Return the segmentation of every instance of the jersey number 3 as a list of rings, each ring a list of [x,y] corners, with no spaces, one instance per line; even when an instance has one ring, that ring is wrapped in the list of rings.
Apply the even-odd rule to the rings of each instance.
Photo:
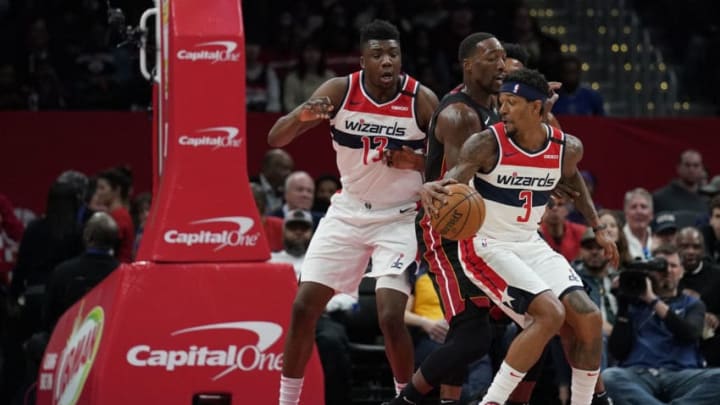
[[[522,216],[517,216],[517,222],[528,222],[531,212],[533,204],[532,200],[533,196],[533,191],[529,190],[524,190],[519,193],[519,199],[524,202],[522,208],[526,210]]]
[[[362,136],[363,150],[363,165],[369,165],[368,159],[371,150],[377,150],[377,155],[372,157],[369,162],[377,162],[383,159],[384,152],[386,147],[388,143],[388,138],[384,137],[374,137]]]

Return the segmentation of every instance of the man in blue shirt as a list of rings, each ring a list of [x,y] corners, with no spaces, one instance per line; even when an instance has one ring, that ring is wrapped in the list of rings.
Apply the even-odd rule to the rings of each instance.
[[[706,405],[717,404],[720,396],[720,368],[703,368],[703,361],[699,348],[704,323],[705,307],[701,301],[678,291],[678,284],[684,272],[676,248],[666,245],[653,250],[653,256],[667,260],[667,271],[649,271],[644,292],[635,297],[619,295],[619,308],[615,325],[609,341],[609,351],[619,362],[619,366],[606,369],[602,374],[608,392],[617,405],[645,404],[650,405],[673,403],[678,404]]]

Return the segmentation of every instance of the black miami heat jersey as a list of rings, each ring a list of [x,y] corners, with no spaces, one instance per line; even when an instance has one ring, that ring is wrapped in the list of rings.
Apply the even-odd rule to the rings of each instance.
[[[466,300],[470,300],[478,307],[486,307],[490,304],[484,293],[467,278],[460,263],[461,259],[457,241],[442,238],[432,227],[428,216],[424,215],[421,209],[416,219],[416,231],[421,255],[428,265],[429,273],[438,293],[447,321],[462,313],[466,307]],[[448,169],[444,160],[444,145],[435,137],[435,125],[437,117],[445,108],[454,103],[463,103],[475,110],[482,124],[482,130],[499,121],[499,117],[496,111],[485,108],[478,104],[466,93],[459,91],[454,91],[444,96],[434,113],[428,131],[428,145],[426,153],[426,181],[433,181],[442,178]]]
[[[463,103],[475,110],[482,124],[482,130],[500,121],[499,115],[495,109],[488,109],[478,104],[467,94],[461,91],[448,94],[442,99],[431,120],[428,130],[428,144],[426,154],[426,160],[425,181],[432,181],[437,180],[443,177],[447,168],[444,161],[444,145],[435,137],[435,125],[437,117],[447,106],[456,103]]]

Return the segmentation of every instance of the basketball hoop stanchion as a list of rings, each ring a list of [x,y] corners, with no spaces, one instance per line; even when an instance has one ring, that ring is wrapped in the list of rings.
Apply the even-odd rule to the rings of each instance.
[[[248,183],[244,43],[241,8],[238,0],[163,0],[144,17],[145,22],[154,16],[159,37],[158,68],[151,76],[154,83],[154,195],[152,209],[135,263],[120,267],[62,316],[53,333],[39,369],[37,403],[43,405],[100,404],[104,405],[197,404],[277,404],[283,347],[296,287],[295,274],[289,265],[268,264],[269,250]],[[311,405],[323,404],[322,371],[315,352],[307,368],[301,403]],[[256,142],[265,142],[265,134],[252,134]]]

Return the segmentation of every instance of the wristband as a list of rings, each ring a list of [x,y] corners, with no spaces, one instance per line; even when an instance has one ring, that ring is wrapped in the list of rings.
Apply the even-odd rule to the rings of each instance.
[[[654,308],[659,301],[660,301],[659,297],[657,297],[648,304],[652,307],[650,308]]]

